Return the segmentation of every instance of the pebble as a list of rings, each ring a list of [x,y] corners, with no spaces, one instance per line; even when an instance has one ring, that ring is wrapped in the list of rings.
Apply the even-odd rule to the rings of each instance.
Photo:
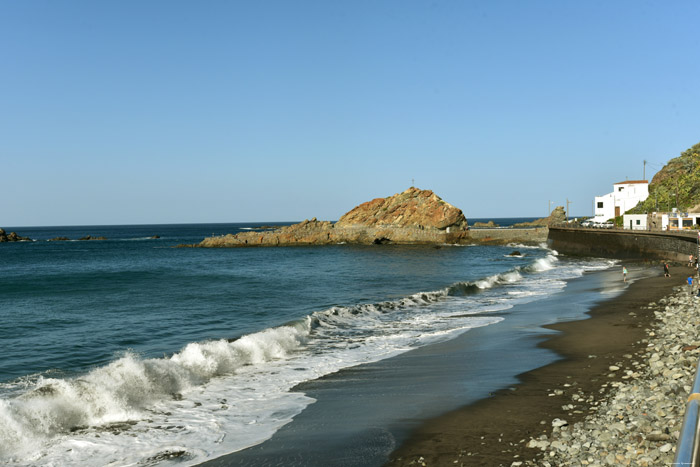
[[[700,352],[700,335],[697,331],[699,324],[700,302],[688,296],[681,288],[671,295],[643,308],[652,311],[657,319],[647,331],[647,338],[640,342],[644,350],[635,355],[629,354],[623,356],[625,361],[613,363],[607,367],[611,377],[623,370],[622,382],[601,382],[600,394],[587,395],[574,390],[570,400],[588,406],[588,414],[584,421],[569,425],[567,421],[556,418],[550,422],[553,428],[551,436],[543,435],[530,439],[526,446],[534,450],[533,460],[519,461],[524,466],[581,465],[600,466],[611,465],[656,466],[672,464],[685,411],[685,404],[693,382]],[[574,408],[572,404],[561,409]]]

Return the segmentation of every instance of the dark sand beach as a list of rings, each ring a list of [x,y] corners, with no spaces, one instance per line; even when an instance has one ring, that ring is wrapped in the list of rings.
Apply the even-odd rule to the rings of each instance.
[[[581,404],[576,411],[562,409],[573,393],[594,394],[599,401],[601,384],[615,380],[607,369],[643,346],[639,343],[654,315],[643,307],[671,293],[674,286],[683,284],[689,269],[679,266],[672,268],[672,279],[664,278],[659,265],[627,264],[630,271],[629,284],[622,284],[621,270],[613,269],[587,274],[570,282],[563,292],[501,312],[507,318],[498,324],[473,329],[449,341],[419,348],[392,358],[347,369],[301,385],[297,389],[316,400],[266,442],[204,463],[208,466],[256,466],[266,465],[333,466],[404,465],[450,466],[511,466],[514,461],[532,461],[542,451],[525,447],[530,439],[551,431],[553,418],[563,418],[572,424],[586,415],[587,408]],[[543,328],[542,323],[554,323]]]
[[[684,284],[686,277],[694,270],[681,266],[671,267],[671,278],[664,277],[659,269],[659,276],[636,280],[624,293],[610,300],[598,303],[590,312],[591,319],[558,323],[547,327],[560,332],[541,343],[540,346],[554,351],[565,358],[520,375],[521,382],[513,387],[496,392],[490,397],[463,408],[429,420],[411,434],[408,440],[391,454],[390,466],[418,465],[437,466],[510,466],[513,462],[533,460],[542,452],[525,446],[530,439],[552,431],[551,421],[556,418],[564,419],[570,424],[583,419],[586,411],[573,412],[562,407],[574,391],[601,397],[600,390],[603,383],[614,381],[622,375],[622,371],[611,374],[609,366],[629,359],[629,355],[644,349],[645,330],[654,318],[653,312],[643,307],[672,293],[673,287]]]

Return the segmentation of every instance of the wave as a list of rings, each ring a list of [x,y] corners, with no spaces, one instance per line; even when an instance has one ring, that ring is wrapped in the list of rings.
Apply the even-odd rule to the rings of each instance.
[[[181,465],[201,462],[215,452],[219,455],[259,444],[314,401],[291,390],[296,385],[351,366],[381,360],[420,346],[449,339],[472,328],[496,323],[505,318],[493,314],[506,310],[518,301],[533,300],[537,295],[550,293],[561,277],[549,273],[557,268],[558,258],[550,253],[525,265],[473,281],[458,282],[442,289],[417,293],[397,299],[374,303],[332,307],[314,312],[294,322],[233,339],[190,343],[173,355],[160,358],[144,358],[133,352],[125,352],[109,364],[74,378],[45,375],[13,385],[10,396],[0,400],[0,459],[18,465],[53,462],[57,465],[89,463],[106,464],[118,457],[120,463],[154,463],[175,452]],[[144,446],[154,446],[135,453],[131,439],[124,432],[135,434]],[[579,267],[566,271],[565,276],[578,275]]]

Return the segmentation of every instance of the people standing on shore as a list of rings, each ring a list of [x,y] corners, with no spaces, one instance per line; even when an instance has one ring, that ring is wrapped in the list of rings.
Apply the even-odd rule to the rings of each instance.
[[[669,268],[669,267],[666,261],[664,261],[663,265],[664,273],[665,277],[670,277]]]
[[[627,268],[624,265],[623,268],[623,282],[626,282],[626,279],[628,272]]]
[[[694,263],[694,256],[692,254],[688,256],[690,257],[689,258],[688,267],[693,267]]]
[[[689,292],[690,295],[693,295],[693,288],[694,280],[692,276],[693,275],[689,276],[688,276],[687,280]]]

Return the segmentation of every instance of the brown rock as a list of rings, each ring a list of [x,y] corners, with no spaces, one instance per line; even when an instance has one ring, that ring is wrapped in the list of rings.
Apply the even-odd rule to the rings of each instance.
[[[15,232],[10,232],[8,235],[4,229],[0,228],[0,242],[14,242],[29,241],[33,241],[27,237],[23,237],[19,235]]]
[[[550,214],[547,218],[542,218],[531,222],[521,223],[513,225],[514,228],[525,227],[533,227],[550,226],[567,222],[566,221],[566,214],[565,210],[563,206],[557,206]]]
[[[337,223],[333,224],[327,221],[319,221],[315,218],[296,224],[265,232],[242,232],[234,235],[206,238],[198,246],[208,247],[315,245],[345,243],[368,244],[428,244],[457,243],[467,237],[468,223],[461,210],[445,202],[431,191],[411,188],[405,191],[386,198],[378,198],[360,205],[343,215]]]
[[[357,225],[361,225],[366,227],[383,226],[444,229],[448,227],[459,229],[466,229],[468,223],[461,210],[444,201],[430,190],[421,190],[413,187],[403,192],[387,198],[380,198],[361,204],[342,216],[336,224],[336,227],[351,227]]]

